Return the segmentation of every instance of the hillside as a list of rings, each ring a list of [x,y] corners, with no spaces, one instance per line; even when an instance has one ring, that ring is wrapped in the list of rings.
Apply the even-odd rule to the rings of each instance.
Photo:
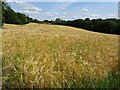
[[[118,72],[117,70],[118,60],[118,36],[116,35],[111,35],[98,33],[76,28],[66,26],[56,25],[37,24],[29,23],[31,24],[23,25],[19,25],[21,26],[15,25],[5,24],[3,31],[3,41],[2,45],[3,49],[3,87],[30,87],[28,88],[36,87],[40,88],[46,87],[50,87],[54,88],[55,87],[59,88],[64,87],[70,88],[71,87],[83,87],[93,87],[91,88],[100,87],[118,87],[119,81],[118,82],[115,76],[116,76]],[[111,75],[116,74],[113,76]]]

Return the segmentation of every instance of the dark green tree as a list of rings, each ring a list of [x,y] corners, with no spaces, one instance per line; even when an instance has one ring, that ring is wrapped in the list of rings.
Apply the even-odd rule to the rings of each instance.
[[[16,12],[12,9],[11,8],[6,2],[2,2],[2,12],[3,10],[2,17],[3,15],[2,19],[3,23],[14,24],[28,24],[29,22],[38,23],[40,22],[36,19],[33,19],[31,18],[27,15],[17,12]]]

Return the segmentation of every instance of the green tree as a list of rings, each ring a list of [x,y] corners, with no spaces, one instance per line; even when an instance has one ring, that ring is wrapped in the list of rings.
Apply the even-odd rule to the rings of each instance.
[[[29,21],[26,15],[18,12],[17,14],[19,19],[21,20],[22,24],[26,24],[30,22]]]
[[[6,2],[3,2],[2,7],[2,11],[3,11],[2,15],[3,15],[2,19],[4,23],[13,24],[26,24],[30,22],[38,23],[40,22],[36,19],[33,19],[26,15],[18,12],[16,12],[13,10],[11,8]]]
[[[58,24],[62,24],[62,26],[65,22],[66,21],[59,18],[56,18],[55,23]]]

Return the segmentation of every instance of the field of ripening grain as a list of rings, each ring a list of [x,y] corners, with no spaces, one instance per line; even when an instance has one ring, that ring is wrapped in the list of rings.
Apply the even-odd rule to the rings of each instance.
[[[3,75],[2,80],[3,78],[3,88],[17,88],[21,87],[26,88],[24,87],[31,88],[87,88],[92,87],[90,88],[105,87],[119,87],[120,82],[119,79],[120,78],[118,74],[119,74],[117,70],[118,60],[118,36],[116,35],[101,34],[71,27],[65,26],[52,25],[42,24],[36,24],[30,23],[30,24],[18,26],[10,24],[12,25],[5,24],[2,34],[2,44],[3,54],[2,52]]]

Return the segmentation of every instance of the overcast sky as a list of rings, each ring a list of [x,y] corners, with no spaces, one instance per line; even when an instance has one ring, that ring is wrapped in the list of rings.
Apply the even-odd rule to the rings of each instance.
[[[118,3],[116,2],[28,2],[20,1],[16,1],[14,2],[9,2],[9,4],[12,8],[13,9],[18,12],[24,13],[28,15],[33,18],[35,18],[39,20],[54,20],[55,18],[59,18],[67,20],[82,18],[82,19],[87,18],[92,18],[90,19],[97,18],[117,18],[118,16]],[[118,0],[113,0],[116,1]]]

